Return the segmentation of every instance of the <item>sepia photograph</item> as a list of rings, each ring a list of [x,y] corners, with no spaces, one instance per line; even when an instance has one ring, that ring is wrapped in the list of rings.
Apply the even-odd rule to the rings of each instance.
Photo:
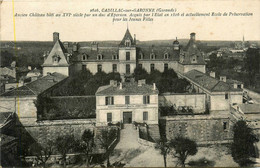
[[[0,0],[0,64],[0,167],[74,168],[97,167],[215,167],[260,167],[260,0],[241,1],[229,0],[148,0],[144,1],[138,0],[77,0],[73,1],[59,0]]]

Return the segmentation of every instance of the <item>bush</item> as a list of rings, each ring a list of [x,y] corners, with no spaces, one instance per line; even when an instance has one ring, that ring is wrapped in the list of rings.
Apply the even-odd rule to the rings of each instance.
[[[188,164],[189,166],[194,167],[213,167],[215,164],[215,162],[207,159],[204,157],[196,161],[190,161]]]

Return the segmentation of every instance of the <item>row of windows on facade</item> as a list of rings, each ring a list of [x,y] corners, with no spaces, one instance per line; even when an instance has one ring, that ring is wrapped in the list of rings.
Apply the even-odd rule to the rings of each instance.
[[[112,71],[114,72],[118,72],[117,69],[117,64],[112,64]],[[101,72],[102,70],[102,66],[103,65],[99,64],[97,66],[97,72]],[[150,64],[150,70],[152,73],[155,69],[155,64]],[[126,64],[126,67],[127,73],[130,73],[130,65],[128,64]],[[164,65],[164,71],[168,70],[168,65],[166,62]],[[82,65],[82,70],[86,70],[87,66],[86,65]],[[138,64],[138,67],[142,69],[142,67],[143,69],[142,64]]]
[[[146,121],[148,120],[148,113],[149,112],[145,111],[143,113],[143,120]],[[107,113],[107,122],[112,122],[112,113]]]
[[[102,54],[98,54],[97,56],[97,60],[103,60],[104,56]],[[112,56],[112,60],[118,60],[119,58],[120,57],[116,54]],[[88,55],[84,54],[82,56],[82,60],[84,61],[88,59]],[[126,60],[130,60],[130,52],[126,52]],[[156,59],[156,55],[153,53],[150,54],[150,59]],[[164,54],[164,59],[169,59],[169,54],[167,53]],[[143,59],[143,55],[141,52],[138,57],[138,59]]]
[[[114,105],[114,97],[112,96],[109,96],[105,97],[105,105]],[[143,104],[150,104],[150,96],[148,95],[144,95],[143,98]],[[126,105],[131,104],[130,100],[130,96],[125,96],[125,103]]]

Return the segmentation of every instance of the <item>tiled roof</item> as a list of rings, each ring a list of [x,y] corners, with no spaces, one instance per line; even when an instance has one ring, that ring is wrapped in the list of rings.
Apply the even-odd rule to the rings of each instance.
[[[2,96],[23,96],[38,95],[48,89],[66,78],[68,77],[61,74],[54,72],[56,73],[49,74],[46,76],[40,78],[25,85],[7,92],[6,92],[0,95]]]
[[[138,84],[134,82],[125,82],[127,83],[122,83],[122,88],[121,90],[119,85],[117,86],[108,85],[99,87],[99,88],[96,93],[96,95],[136,95],[153,94],[157,94],[159,93],[157,89],[155,90],[153,90],[153,86],[151,85],[143,84],[142,86],[138,86]]]
[[[50,53],[47,57],[43,64],[43,66],[54,66],[53,63],[53,56],[55,56],[55,55],[59,57],[59,59],[60,59],[58,64],[56,65],[59,66],[67,66],[69,65],[66,57],[65,54],[67,52],[60,40],[57,40],[52,49]]]
[[[238,106],[244,114],[260,114],[260,104],[239,104]]]
[[[1,137],[0,146],[3,146],[8,143],[12,141],[16,140],[16,138],[12,136],[4,135],[6,134],[1,134],[0,139]]]
[[[125,40],[129,39],[131,41],[131,45],[135,45],[135,43],[133,37],[132,37],[130,32],[128,28],[127,28],[126,32],[122,40],[119,45],[120,46],[125,46]]]
[[[168,54],[168,60],[172,60],[177,61],[179,60],[179,51],[175,51],[173,50],[173,46],[166,47],[164,46],[150,46],[152,47],[147,47],[137,48],[137,57],[139,57],[140,53],[143,57],[142,61],[143,60],[151,60],[150,55],[153,53],[155,56],[155,60],[159,60],[164,59],[164,55],[167,54]]]
[[[184,74],[185,76],[186,77],[191,80],[198,84],[202,87],[212,92],[216,92],[233,91],[242,91],[242,89],[235,89],[233,86],[229,85],[229,84],[207,75],[199,71],[195,70],[192,70]]]

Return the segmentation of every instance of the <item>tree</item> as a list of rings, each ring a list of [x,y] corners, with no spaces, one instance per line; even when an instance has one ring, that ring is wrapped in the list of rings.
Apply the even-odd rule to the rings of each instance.
[[[179,163],[183,166],[181,167],[185,167],[185,162],[188,156],[191,156],[196,154],[198,150],[197,151],[197,146],[196,142],[184,137],[180,137],[180,136],[173,139],[171,140],[169,144],[170,147],[174,149],[173,156],[177,158],[178,160],[176,167]]]
[[[161,154],[163,155],[164,165],[165,168],[167,167],[167,155],[168,155],[170,151],[170,147],[168,141],[167,143],[167,139],[163,137],[164,138],[161,138],[158,142],[157,140],[155,148],[160,150]]]
[[[88,168],[89,166],[90,156],[90,152],[92,152],[95,146],[94,139],[94,133],[90,130],[85,130],[81,137],[82,141],[80,144],[80,148],[83,153],[84,151],[84,153],[86,156],[86,162]]]
[[[254,136],[253,130],[249,127],[248,126],[246,122],[242,120],[240,120],[236,122],[233,128],[234,135],[233,138],[233,142],[231,146],[231,153],[234,160],[236,162],[241,166],[246,166],[249,162],[250,161],[249,158],[255,156],[254,143],[258,141],[258,140],[255,134]]]
[[[63,162],[63,166],[66,167],[66,157],[69,152],[71,152],[77,147],[76,140],[75,140],[73,135],[67,135],[63,136],[59,136],[56,140],[56,144],[55,142],[57,150],[57,151],[61,154]]]
[[[110,165],[110,161],[109,159],[111,150],[110,152],[110,149],[111,143],[115,140],[117,135],[117,131],[115,129],[105,128],[107,129],[102,129],[100,135],[99,134],[98,139],[100,142],[102,147],[105,149],[107,157],[107,167],[111,166]]]
[[[134,70],[134,75],[135,81],[141,80],[142,79],[146,79],[148,75],[147,71],[145,69],[138,67]]]
[[[30,153],[34,156],[36,156],[36,158],[37,162],[41,162],[42,163],[44,168],[45,168],[46,164],[46,163],[50,157],[53,152],[54,145],[52,141],[48,141],[46,145],[47,146],[41,146],[37,143],[36,142],[32,144],[29,148]]]

